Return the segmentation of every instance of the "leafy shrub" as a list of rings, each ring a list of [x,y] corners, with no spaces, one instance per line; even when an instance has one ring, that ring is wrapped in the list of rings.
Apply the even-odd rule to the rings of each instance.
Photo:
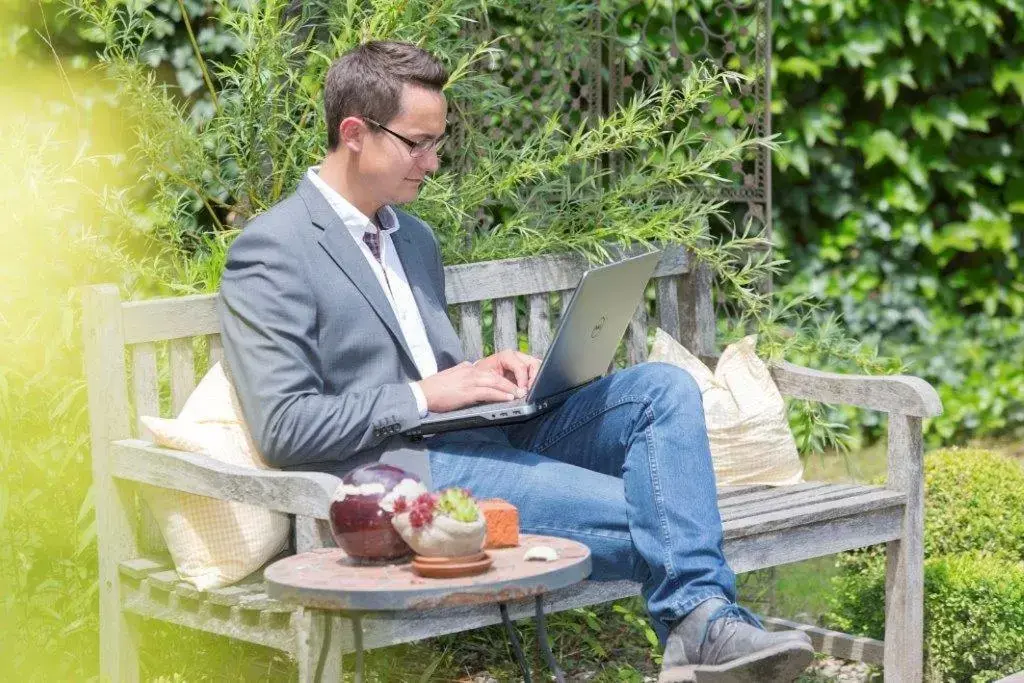
[[[984,681],[1024,668],[1024,475],[1024,469],[1018,463],[983,450],[951,449],[930,454],[925,461],[926,492],[925,539],[925,649],[929,676],[935,680]],[[827,622],[834,628],[882,639],[884,632],[885,561],[882,545],[841,555]]]
[[[1019,359],[1024,351],[1024,334],[1018,321],[1024,308],[1024,271],[1020,267],[1024,237],[1024,61],[1020,48],[1024,21],[1024,5],[1006,0],[910,0],[900,3],[786,0],[779,3],[774,35],[774,126],[786,143],[775,157],[774,199],[776,239],[781,250],[793,262],[786,272],[792,294],[820,293],[829,312],[840,313],[853,336],[882,343],[882,353],[900,356],[913,372],[940,386],[946,414],[927,423],[930,443],[952,444],[970,436],[1019,432],[1024,428],[1024,384]],[[877,436],[881,428],[872,415],[845,413],[845,420]]]

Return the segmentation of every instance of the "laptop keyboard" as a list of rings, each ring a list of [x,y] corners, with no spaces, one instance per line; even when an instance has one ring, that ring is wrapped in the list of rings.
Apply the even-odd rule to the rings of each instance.
[[[481,404],[457,410],[440,413],[431,413],[426,417],[442,417],[446,419],[463,417],[496,411],[527,405],[526,398],[506,402]]]

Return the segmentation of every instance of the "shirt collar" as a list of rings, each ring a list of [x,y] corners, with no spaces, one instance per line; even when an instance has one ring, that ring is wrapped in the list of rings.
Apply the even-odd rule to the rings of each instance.
[[[376,228],[370,219],[324,181],[318,174],[319,166],[308,167],[307,176],[339,216],[355,239],[361,239],[364,232],[375,232]],[[389,235],[399,229],[400,225],[396,214],[391,206],[385,205],[376,213],[381,225],[381,233]]]

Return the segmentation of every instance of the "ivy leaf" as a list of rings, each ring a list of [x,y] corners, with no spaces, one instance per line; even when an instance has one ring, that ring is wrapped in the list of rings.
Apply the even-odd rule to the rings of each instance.
[[[1024,102],[1024,59],[1020,59],[1013,62],[1001,62],[996,65],[993,73],[992,86],[996,93],[1003,95],[1010,88],[1016,91],[1022,102]]]
[[[795,56],[777,62],[777,68],[779,72],[793,75],[799,78],[809,75],[816,81],[820,81],[821,77],[821,66],[807,57],[799,56]]]
[[[865,167],[870,168],[888,158],[897,166],[901,168],[907,164],[909,156],[908,148],[906,142],[890,131],[885,129],[876,131],[864,142],[860,146],[865,156]]]

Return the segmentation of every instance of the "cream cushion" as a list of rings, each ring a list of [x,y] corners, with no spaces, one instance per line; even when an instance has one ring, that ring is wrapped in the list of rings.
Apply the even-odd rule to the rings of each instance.
[[[803,467],[788,423],[785,402],[773,381],[766,365],[755,353],[756,336],[749,336],[729,346],[722,354],[714,372],[660,327],[656,332],[649,360],[669,363],[687,370],[696,381],[702,393],[705,417],[716,478],[718,486],[761,484],[781,485],[799,483],[803,476]]]
[[[155,516],[180,578],[202,590],[220,587],[239,581],[257,570],[286,547],[290,528],[288,516],[251,505],[220,500],[153,487],[143,487],[143,496]],[[142,415],[140,419],[158,446],[198,453],[237,466],[267,469],[242,418],[237,396],[221,364],[217,363],[208,372],[188,399],[176,420]]]

